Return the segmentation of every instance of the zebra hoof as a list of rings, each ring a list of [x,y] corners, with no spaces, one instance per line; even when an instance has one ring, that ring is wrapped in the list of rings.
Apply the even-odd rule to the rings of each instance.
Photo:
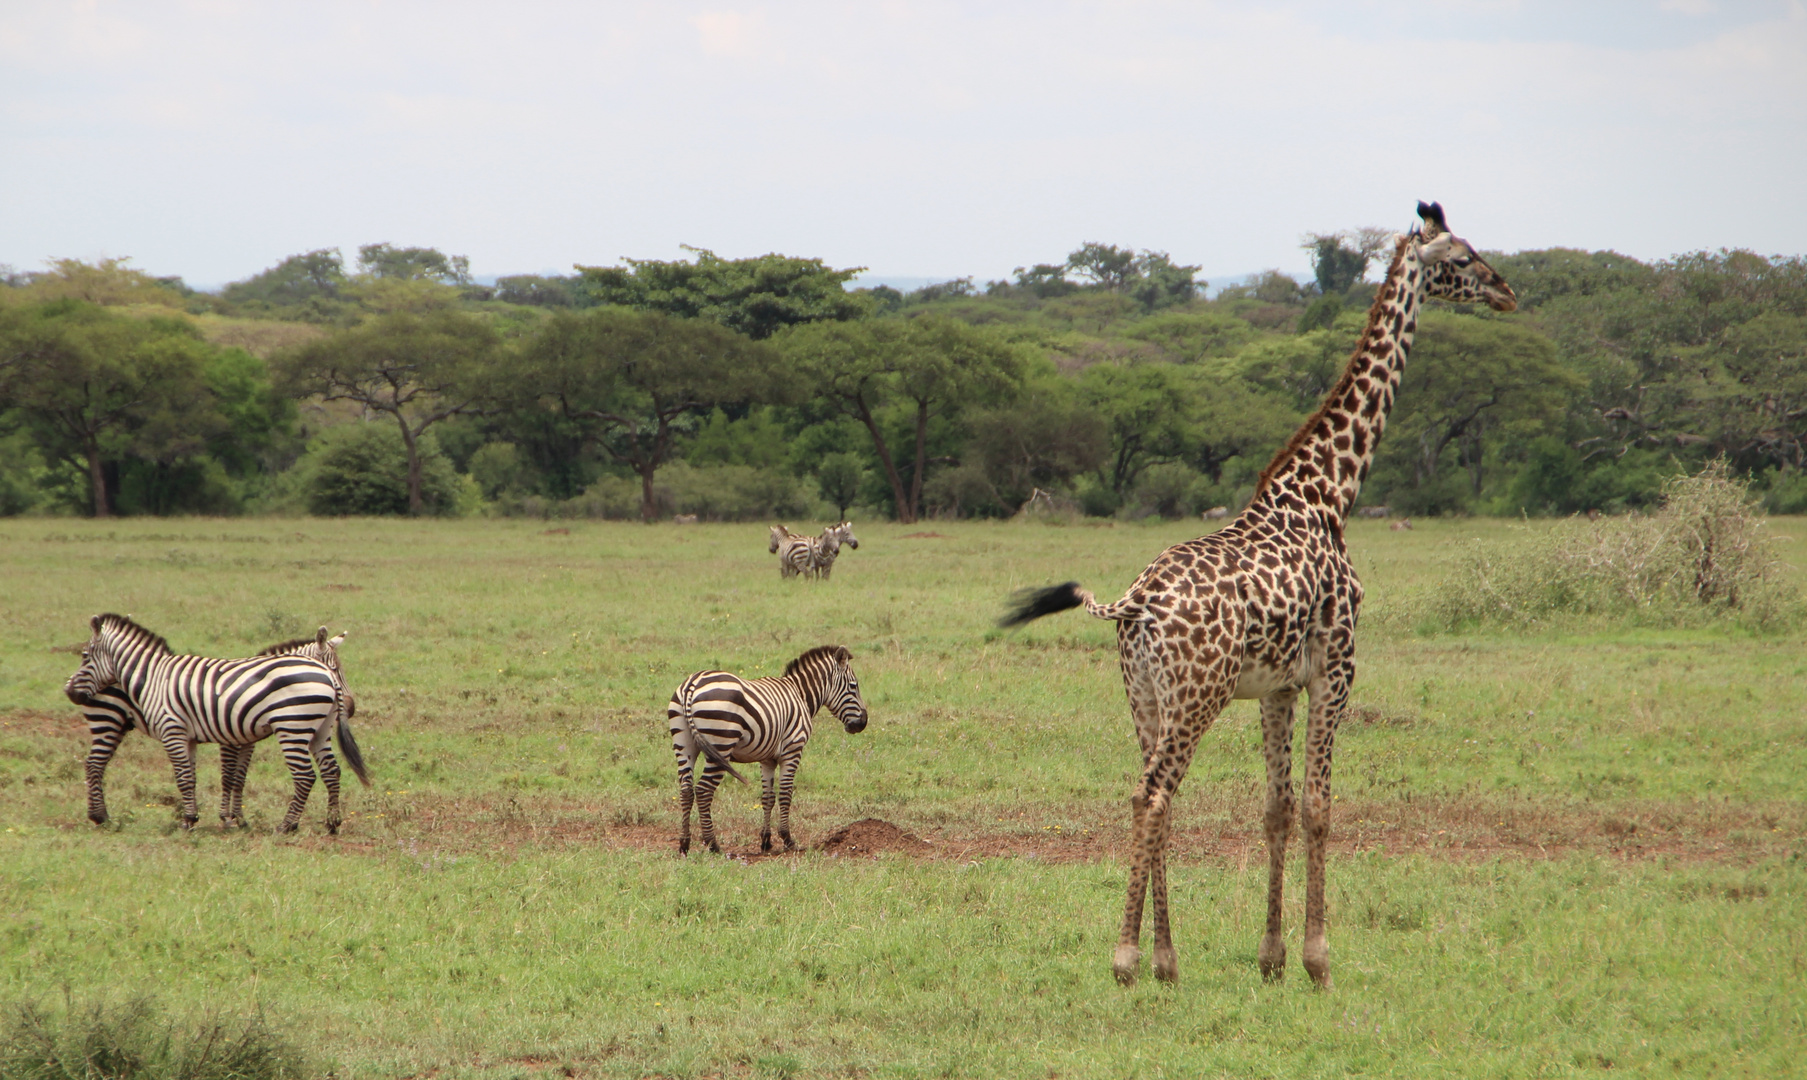
[[[772,841],[769,833],[762,833],[761,840],[761,849],[762,853],[769,853],[772,849]]]
[[[276,831],[278,835],[287,834],[291,834],[298,831],[298,823],[285,821],[279,825]]]
[[[180,819],[181,822],[180,827],[185,831],[191,830],[196,827],[198,821],[198,817],[191,817],[185,816]]]
[[[678,845],[678,850],[681,856],[687,856],[690,848],[690,840],[688,837],[680,838]]]
[[[109,819],[107,813],[103,811],[98,813],[91,812],[87,817],[94,825],[105,825]]]

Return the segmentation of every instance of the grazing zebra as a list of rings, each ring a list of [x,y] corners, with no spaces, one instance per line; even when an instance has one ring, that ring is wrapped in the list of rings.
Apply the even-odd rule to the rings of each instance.
[[[240,755],[248,766],[250,744],[276,734],[294,781],[294,795],[279,831],[294,831],[315,781],[314,760],[328,788],[327,829],[335,834],[340,823],[338,763],[330,751],[330,738],[346,716],[346,698],[338,675],[323,661],[295,654],[265,655],[242,660],[175,655],[164,640],[123,616],[105,614],[91,619],[92,638],[83,651],[83,665],[65,684],[65,694],[78,705],[90,706],[109,688],[135,713],[126,715],[163,743],[177,777],[184,828],[191,828],[197,820],[193,747],[197,742],[218,742],[235,757],[221,766],[229,777]],[[369,784],[354,742],[342,738],[341,747],[363,782]]]
[[[731,762],[758,762],[763,774],[761,851],[770,852],[775,773],[778,777],[779,833],[787,852],[796,848],[788,827],[795,773],[811,731],[814,714],[824,706],[840,720],[849,735],[864,730],[868,718],[847,648],[835,644],[814,648],[787,664],[781,677],[746,680],[722,671],[703,671],[689,676],[673,696],[667,712],[677,764],[683,822],[679,845],[680,854],[689,851],[691,806],[695,802],[703,841],[710,851],[720,853],[711,818],[712,798],[725,772],[746,783]],[[701,777],[693,781],[693,766],[699,757],[705,758]]]
[[[770,527],[769,552],[779,554],[781,578],[786,579],[800,575],[811,575],[814,569],[815,547],[816,538],[793,533],[784,525],[780,524]]]
[[[824,530],[821,536],[813,539],[812,550],[812,563],[815,574],[819,579],[828,579],[842,544],[857,550],[860,544],[853,533],[850,521],[843,521]]]
[[[119,687],[102,687],[88,702],[79,706],[90,732],[90,750],[85,763],[89,819],[96,824],[105,824],[109,818],[104,795],[104,773],[126,732],[142,725],[142,718]],[[337,650],[347,635],[342,633],[329,639],[327,627],[321,627],[315,638],[298,638],[261,649],[257,656],[298,655],[320,661],[332,670],[344,695],[345,708],[337,732],[348,763],[368,786],[366,769],[348,723],[356,711],[355,696],[346,688]],[[241,795],[254,748],[252,744],[221,746],[222,795],[220,817],[223,824],[244,826]]]

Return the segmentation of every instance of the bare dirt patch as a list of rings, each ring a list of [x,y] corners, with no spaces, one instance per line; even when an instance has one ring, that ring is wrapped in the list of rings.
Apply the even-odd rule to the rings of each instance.
[[[927,856],[934,853],[933,846],[892,823],[874,818],[865,818],[833,831],[817,845],[817,849],[832,856],[866,856],[884,853],[896,853]]]

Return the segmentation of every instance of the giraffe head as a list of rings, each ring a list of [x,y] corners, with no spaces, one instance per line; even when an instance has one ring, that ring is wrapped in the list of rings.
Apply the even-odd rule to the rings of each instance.
[[[1417,209],[1423,225],[1407,240],[1416,245],[1419,262],[1425,267],[1426,296],[1458,303],[1484,303],[1496,311],[1511,312],[1517,308],[1516,296],[1505,280],[1484,261],[1470,244],[1449,231],[1440,202],[1427,204],[1420,202]]]

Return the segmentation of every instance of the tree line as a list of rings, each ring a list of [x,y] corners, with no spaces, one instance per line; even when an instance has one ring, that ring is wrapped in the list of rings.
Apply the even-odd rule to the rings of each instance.
[[[781,254],[733,260],[708,252],[477,284],[465,258],[430,249],[366,244],[349,270],[337,250],[308,251],[213,294],[140,271],[124,260],[54,262],[42,273],[0,273],[0,513],[523,513],[658,517],[677,510],[717,518],[845,514],[854,506],[906,522],[929,516],[1010,516],[1040,487],[1084,515],[1179,516],[1246,500],[1261,466],[1341,372],[1391,249],[1388,233],[1359,229],[1304,237],[1313,280],[1268,271],[1207,298],[1196,271],[1162,252],[1095,243],[983,285],[961,278],[913,291],[847,288],[859,270]],[[1552,249],[1490,256],[1522,298],[1520,315],[1445,307],[1425,313],[1400,398],[1363,498],[1411,514],[1611,512],[1650,505],[1667,477],[1723,456],[1780,512],[1807,511],[1807,261],[1740,251],[1697,252],[1650,264],[1610,252]]]

